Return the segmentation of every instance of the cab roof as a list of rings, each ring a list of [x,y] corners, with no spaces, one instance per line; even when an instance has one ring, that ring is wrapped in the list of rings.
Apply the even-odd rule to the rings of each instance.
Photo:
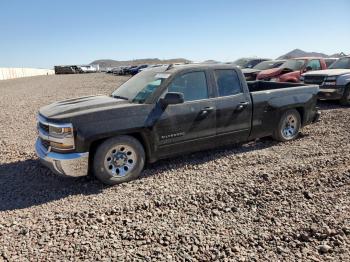
[[[169,65],[167,70],[165,72],[173,73],[178,71],[190,69],[232,69],[238,68],[238,67],[232,64],[214,63],[216,64],[210,63],[202,63],[198,64],[191,64],[173,65]]]

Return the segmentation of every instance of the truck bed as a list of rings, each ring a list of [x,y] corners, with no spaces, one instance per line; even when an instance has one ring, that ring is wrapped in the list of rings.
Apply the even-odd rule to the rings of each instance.
[[[278,89],[282,89],[286,88],[295,87],[305,86],[304,84],[296,83],[282,83],[278,82],[260,81],[247,81],[247,84],[250,92],[262,91]]]
[[[253,105],[252,126],[250,138],[270,135],[271,131],[278,122],[277,120],[280,119],[280,114],[286,110],[293,108],[297,109],[301,116],[303,126],[313,121],[314,111],[316,107],[317,95],[320,88],[316,85],[313,86],[293,83],[280,83],[261,81],[252,81],[247,83]]]

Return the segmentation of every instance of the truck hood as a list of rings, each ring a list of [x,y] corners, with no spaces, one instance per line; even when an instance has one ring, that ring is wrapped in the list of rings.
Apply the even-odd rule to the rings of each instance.
[[[59,120],[60,119],[69,117],[73,117],[77,115],[88,114],[86,113],[93,112],[103,110],[113,107],[114,108],[126,106],[132,104],[125,100],[118,99],[110,97],[103,95],[99,95],[95,96],[89,96],[77,98],[56,102],[46,106],[42,107],[39,111],[41,115],[47,118]]]
[[[278,67],[280,68],[275,68],[261,71],[258,75],[257,79],[271,78],[278,77],[285,74],[294,72],[294,71],[288,68],[284,68]]]
[[[279,78],[279,80],[282,82],[291,82],[289,81],[294,82],[299,82],[300,75],[300,71],[291,71],[293,72],[282,74]]]
[[[325,70],[320,70],[316,71],[308,72],[304,74],[303,75],[303,76],[308,75],[323,75],[332,76],[336,76],[344,74],[348,74],[350,73],[350,69],[327,69]]]
[[[269,78],[277,76],[282,72],[282,68],[274,68],[272,69],[264,70],[259,73],[258,75],[258,79]]]

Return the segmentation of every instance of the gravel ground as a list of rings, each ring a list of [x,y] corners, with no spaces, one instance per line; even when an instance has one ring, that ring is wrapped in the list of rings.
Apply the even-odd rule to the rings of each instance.
[[[298,140],[286,143],[276,143],[268,138],[238,146],[198,153],[159,162],[150,166],[145,170],[141,179],[122,185],[111,187],[104,186],[94,179],[83,178],[75,179],[56,176],[38,163],[33,147],[36,138],[35,115],[39,107],[60,99],[92,94],[107,94],[128,78],[96,74],[34,77],[0,82],[1,97],[0,136],[0,260],[21,261],[69,260],[170,261],[260,261],[264,260],[281,261],[350,261],[350,140],[350,109],[331,103],[321,103],[322,121],[306,128]]]

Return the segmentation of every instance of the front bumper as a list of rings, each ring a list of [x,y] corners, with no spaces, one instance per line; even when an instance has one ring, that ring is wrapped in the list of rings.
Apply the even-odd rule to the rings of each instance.
[[[37,139],[35,146],[35,151],[41,162],[44,165],[51,169],[56,174],[69,176],[76,177],[84,176],[88,174],[88,166],[89,154],[88,152],[84,153],[64,153],[49,152],[41,143],[40,139]]]
[[[344,86],[335,86],[331,88],[327,87],[320,86],[319,92],[318,95],[318,99],[325,100],[338,100],[342,98],[345,89]]]

